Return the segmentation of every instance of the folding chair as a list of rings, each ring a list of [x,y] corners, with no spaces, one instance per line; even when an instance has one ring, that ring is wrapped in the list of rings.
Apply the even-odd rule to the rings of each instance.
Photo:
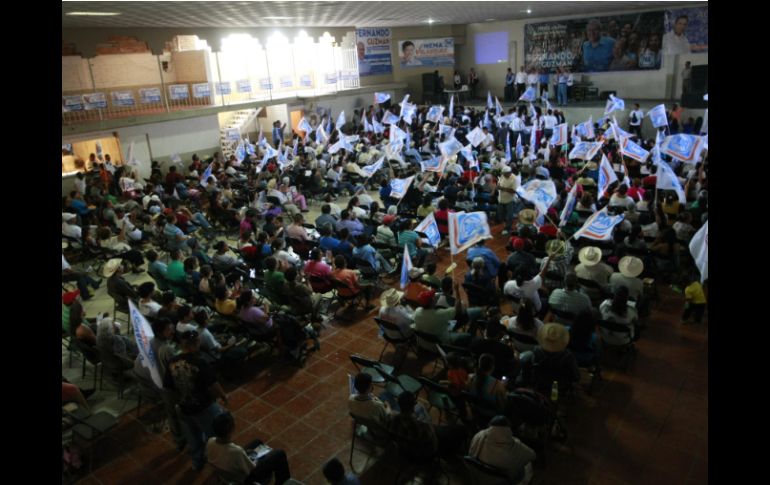
[[[388,365],[380,362],[371,360],[359,355],[354,354],[349,357],[358,372],[362,372],[368,374],[372,377],[372,382],[376,384],[384,384],[387,380],[378,372],[377,368],[379,367],[389,373],[394,372],[394,367]]]
[[[396,368],[400,367],[406,358],[410,349],[417,357],[417,352],[414,346],[415,343],[414,336],[406,337],[399,326],[395,324],[382,319],[378,317],[374,317],[374,319],[382,331],[382,336],[385,342],[378,360],[381,361],[387,346],[392,345],[395,351],[397,352],[400,346],[404,351],[404,355]],[[388,330],[392,333],[397,333],[400,337],[395,338],[388,335]]]
[[[444,413],[450,413],[459,417],[456,407],[449,394],[449,389],[425,377],[420,376],[417,379],[422,385],[426,392],[427,396],[427,401],[429,405],[428,411],[434,407],[439,410],[439,417],[438,424],[441,423]]]
[[[351,445],[349,461],[351,469],[354,473],[361,473],[355,469],[353,461],[353,455],[357,439],[377,448],[381,448],[386,449],[393,444],[391,437],[387,429],[382,426],[376,421],[350,414],[350,416],[353,420]],[[365,466],[368,462],[370,455],[366,453],[367,459]]]

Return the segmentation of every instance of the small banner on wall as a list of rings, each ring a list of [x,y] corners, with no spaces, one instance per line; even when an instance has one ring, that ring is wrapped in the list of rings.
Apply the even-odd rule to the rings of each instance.
[[[84,109],[82,96],[78,95],[72,95],[68,96],[62,96],[62,111],[65,112],[81,111]]]
[[[94,93],[90,94],[83,94],[83,100],[86,110],[103,109],[107,109],[107,104],[106,97],[104,93]]]
[[[300,76],[300,86],[305,87],[312,87],[312,79],[311,75],[306,74]]]
[[[180,84],[178,85],[173,85],[169,86],[169,94],[171,100],[185,100],[189,98],[189,90],[187,84]]]
[[[161,93],[160,88],[144,88],[139,90],[142,104],[161,103]]]
[[[240,93],[250,93],[252,90],[251,84],[250,80],[246,79],[245,80],[241,80],[237,81],[236,86],[237,84],[237,92]]]
[[[230,82],[217,82],[219,83],[215,83],[217,96],[218,95],[230,95],[232,91],[232,87]]]
[[[337,73],[327,73],[325,76],[325,83],[328,84],[336,84],[338,80],[338,78]]]
[[[293,78],[290,76],[282,76],[280,79],[280,84],[281,88],[289,88],[293,87]]]
[[[118,106],[135,106],[135,100],[132,91],[114,91],[111,93],[112,101],[113,105]]]
[[[211,96],[211,89],[210,84],[206,83],[199,84],[193,84],[193,96],[196,98],[207,98]]]
[[[454,66],[454,42],[453,38],[441,38],[435,39],[408,40],[399,41],[399,59],[402,67],[427,67]]]
[[[273,87],[272,83],[270,79],[271,78],[261,78],[259,81],[260,89],[265,90],[271,90]]]
[[[357,51],[359,75],[364,76],[387,74],[392,73],[391,48],[391,29],[387,28],[360,28],[356,30]]]

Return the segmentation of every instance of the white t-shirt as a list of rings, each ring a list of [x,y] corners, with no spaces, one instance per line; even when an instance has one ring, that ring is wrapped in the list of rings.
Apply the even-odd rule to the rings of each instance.
[[[82,230],[79,226],[65,222],[62,222],[62,235],[76,239],[80,239],[82,235]]]
[[[254,461],[253,463],[243,448],[233,443],[223,444],[217,443],[214,436],[208,440],[206,447],[206,453],[209,462],[217,468],[240,476],[244,481],[255,467]]]
[[[542,304],[537,290],[542,287],[542,279],[539,274],[532,279],[523,283],[521,287],[518,286],[515,280],[511,280],[506,283],[503,290],[506,295],[529,299],[535,306],[536,311],[540,311]]]
[[[70,268],[71,267],[70,265],[62,254],[62,271],[63,271]]]
[[[527,84],[532,85],[537,85],[538,83],[539,78],[538,74],[528,74],[527,77]]]
[[[147,303],[140,301],[139,306],[139,310],[142,315],[152,317],[158,316],[157,315],[162,306],[158,303],[152,300]]]
[[[668,55],[673,54],[690,54],[690,44],[685,35],[677,36],[674,31],[672,31],[665,34],[662,41],[663,49],[663,53]]]
[[[640,126],[644,115],[642,110],[633,110],[629,115],[629,122],[631,126]],[[633,117],[634,113],[636,115],[637,121],[635,122],[633,121]]]
[[[546,129],[552,129],[556,126],[557,122],[557,120],[555,116],[551,115],[547,115],[542,118],[542,126]]]
[[[527,80],[527,75],[524,71],[520,71],[516,73],[515,82],[518,84],[525,84]]]

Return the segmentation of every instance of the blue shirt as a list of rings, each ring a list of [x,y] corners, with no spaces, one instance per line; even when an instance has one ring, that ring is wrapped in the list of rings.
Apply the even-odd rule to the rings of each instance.
[[[590,41],[584,42],[582,47],[583,59],[583,67],[585,72],[608,71],[612,56],[615,40],[608,37],[601,37],[596,47],[592,46]]]
[[[87,204],[83,201],[79,199],[72,199],[70,206],[77,211],[79,215],[87,215],[91,209],[88,209]]]
[[[355,247],[352,252],[352,253],[355,258],[359,258],[368,262],[375,270],[379,271],[379,267],[378,262],[376,258],[376,251],[371,245],[367,244],[361,247]]]
[[[493,277],[497,276],[498,269],[501,263],[499,259],[493,251],[486,247],[477,247],[470,248],[468,251],[467,259],[471,261],[477,257],[482,257],[485,261],[485,267],[489,275]]]
[[[543,84],[547,84],[549,80],[549,74],[545,73],[541,74],[540,73],[539,80],[542,85]]]
[[[328,236],[319,238],[319,247],[325,251],[330,250],[334,253],[338,251],[340,243],[338,239]]]
[[[351,236],[357,236],[363,233],[365,229],[363,223],[357,220],[347,219],[338,222],[337,227],[338,231],[343,228],[347,228]]]
[[[166,224],[163,231],[169,249],[181,249],[185,243],[184,241],[179,241],[178,238],[179,235],[184,236],[183,232],[180,228],[173,224]]]

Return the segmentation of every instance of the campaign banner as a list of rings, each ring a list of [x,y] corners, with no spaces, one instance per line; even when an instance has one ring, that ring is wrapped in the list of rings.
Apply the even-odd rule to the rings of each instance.
[[[219,82],[215,83],[216,94],[219,95],[230,95],[232,92],[232,87],[230,82]]]
[[[454,66],[454,38],[449,38],[427,39],[399,41],[399,59],[402,67],[427,67]]]
[[[226,139],[229,141],[237,141],[241,139],[240,132],[241,131],[237,128],[227,128],[226,131]]]
[[[270,78],[260,78],[259,81],[259,85],[261,90],[269,90],[273,89],[273,86],[271,81]],[[249,85],[249,93],[250,91],[250,83]],[[240,89],[239,92],[241,92]]]
[[[390,184],[391,190],[390,197],[395,199],[399,199],[403,198],[412,182],[415,176],[411,176],[405,179],[391,179]]]
[[[306,74],[300,76],[300,86],[303,87],[312,87],[312,79],[311,75]]]
[[[111,91],[112,102],[114,106],[135,106],[135,100],[132,91]]]
[[[169,94],[171,100],[185,100],[189,98],[189,90],[187,84],[180,84],[178,85],[173,85],[169,86]]]
[[[429,244],[434,247],[438,247],[441,240],[441,236],[433,213],[431,213],[413,229],[417,232],[424,233],[427,237]]]
[[[93,93],[89,94],[82,94],[84,105],[86,110],[103,109],[107,109],[107,104],[106,97],[104,93]]]
[[[326,84],[336,84],[338,81],[338,77],[337,73],[327,73],[324,78]]]
[[[193,87],[193,96],[196,98],[207,98],[211,97],[211,87],[209,83],[202,83],[200,84],[195,84],[191,87]]]
[[[438,158],[433,156],[429,159],[420,161],[421,168],[423,172],[430,172],[428,171],[437,172],[443,172],[447,162],[447,158],[443,156]]]
[[[583,226],[572,236],[576,239],[583,237],[594,240],[603,241],[611,240],[614,227],[623,221],[624,217],[622,214],[614,216],[609,215],[606,207],[600,211],[596,212],[586,220]]]
[[[280,79],[280,87],[283,88],[289,88],[293,87],[293,78],[290,76],[282,76]]]
[[[248,79],[244,79],[246,80],[240,80],[236,82],[236,89],[238,93],[251,93],[252,91],[251,81]]]
[[[144,88],[139,90],[141,101],[143,104],[160,103],[161,101],[161,93],[160,88]]]
[[[461,212],[454,213],[450,212],[448,216],[450,247],[451,254],[455,255],[475,244],[482,239],[487,239],[492,237],[485,212],[473,212],[469,213]]]
[[[62,96],[62,108],[63,112],[83,111],[83,98],[79,95],[72,95],[70,96]]]
[[[163,380],[159,370],[158,357],[155,353],[150,344],[151,341],[154,337],[152,327],[133,302],[129,299],[129,315],[132,328],[134,332],[134,338],[137,345],[140,363],[144,367],[148,369],[151,378],[153,382],[159,389],[163,389]]]
[[[590,17],[529,24],[524,27],[524,39],[525,63],[527,67],[554,74],[557,68],[566,67],[573,72],[594,72],[660,69],[664,25],[664,11],[657,11],[601,17]]]
[[[356,30],[356,38],[358,62],[359,76],[366,76],[388,74],[392,72],[391,49],[391,28],[360,28]]]
[[[708,52],[708,6],[703,7],[672,9],[665,11],[664,20],[664,34],[662,40],[662,49],[664,54],[683,54]]]

